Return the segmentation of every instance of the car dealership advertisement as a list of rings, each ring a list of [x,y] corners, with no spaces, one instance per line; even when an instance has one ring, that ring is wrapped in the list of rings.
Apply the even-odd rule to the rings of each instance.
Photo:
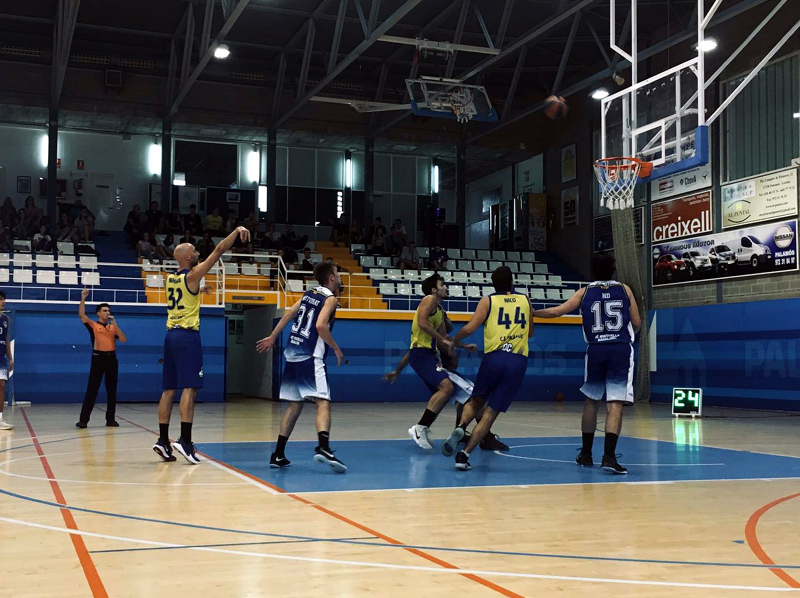
[[[726,184],[721,187],[722,219],[722,227],[726,229],[781,218],[796,216],[798,212],[798,169],[793,167]]]
[[[698,193],[651,204],[651,239],[653,243],[661,242],[688,236],[695,236],[713,231],[711,191]]]
[[[653,244],[653,286],[701,281],[722,280],[740,277],[798,270],[797,239],[797,220],[784,221],[707,235]]]

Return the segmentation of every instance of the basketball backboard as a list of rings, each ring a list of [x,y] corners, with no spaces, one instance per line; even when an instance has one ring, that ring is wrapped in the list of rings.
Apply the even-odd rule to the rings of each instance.
[[[460,80],[428,77],[422,77],[418,79],[410,79],[406,80],[412,111],[415,115],[452,119],[463,123],[472,120],[488,122],[494,122],[499,119],[484,86],[463,84]]]

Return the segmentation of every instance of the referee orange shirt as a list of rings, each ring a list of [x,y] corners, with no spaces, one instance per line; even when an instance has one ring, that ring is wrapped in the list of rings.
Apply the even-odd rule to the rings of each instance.
[[[89,319],[85,324],[86,328],[89,330],[93,351],[104,352],[114,352],[117,335],[117,328],[112,324],[104,325],[99,322],[95,321]]]

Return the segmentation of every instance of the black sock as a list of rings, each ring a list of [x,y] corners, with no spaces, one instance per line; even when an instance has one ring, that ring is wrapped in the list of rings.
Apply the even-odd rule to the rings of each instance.
[[[461,423],[461,419],[463,412],[463,404],[458,404],[457,406],[456,421],[456,427],[460,427]]]
[[[426,427],[430,427],[435,420],[437,416],[437,414],[426,408],[425,412],[417,424]]]
[[[581,452],[587,454],[591,454],[592,450],[593,443],[594,437],[594,432],[588,432],[590,433],[582,432],[582,448]]]
[[[326,451],[330,451],[329,442],[329,431],[322,431],[318,433],[318,440],[320,448]]]
[[[169,423],[163,424],[159,423],[159,439],[164,441],[165,443],[169,444]]]
[[[277,457],[285,457],[284,452],[286,445],[288,441],[288,437],[279,435],[278,438],[276,447],[275,452]]]
[[[605,439],[604,456],[607,457],[615,458],[615,453],[616,447],[619,437],[617,434],[610,433],[606,432]]]
[[[181,439],[186,443],[192,443],[192,422],[185,422],[181,421]]]

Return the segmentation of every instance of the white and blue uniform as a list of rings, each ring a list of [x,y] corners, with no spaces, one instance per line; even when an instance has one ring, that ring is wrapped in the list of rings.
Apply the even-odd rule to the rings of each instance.
[[[328,353],[328,347],[317,331],[317,322],[325,301],[334,294],[327,287],[318,287],[304,293],[294,322],[291,328],[288,344],[283,354],[286,360],[280,391],[280,398],[289,401],[301,401],[318,398],[330,400],[330,390],[324,361]],[[335,310],[328,323],[329,329],[333,330]]]
[[[631,303],[624,286],[616,281],[600,281],[590,284],[585,293],[580,306],[584,336],[588,345],[585,360],[585,382],[581,390],[584,395],[593,400],[602,400],[604,393],[607,401],[620,401],[626,403],[633,403],[633,387],[634,355],[633,344],[635,333],[630,317]]]
[[[0,380],[8,380],[9,372],[8,354],[9,332],[9,320],[8,316],[4,314],[0,314]],[[1,396],[0,400],[4,400]]]

